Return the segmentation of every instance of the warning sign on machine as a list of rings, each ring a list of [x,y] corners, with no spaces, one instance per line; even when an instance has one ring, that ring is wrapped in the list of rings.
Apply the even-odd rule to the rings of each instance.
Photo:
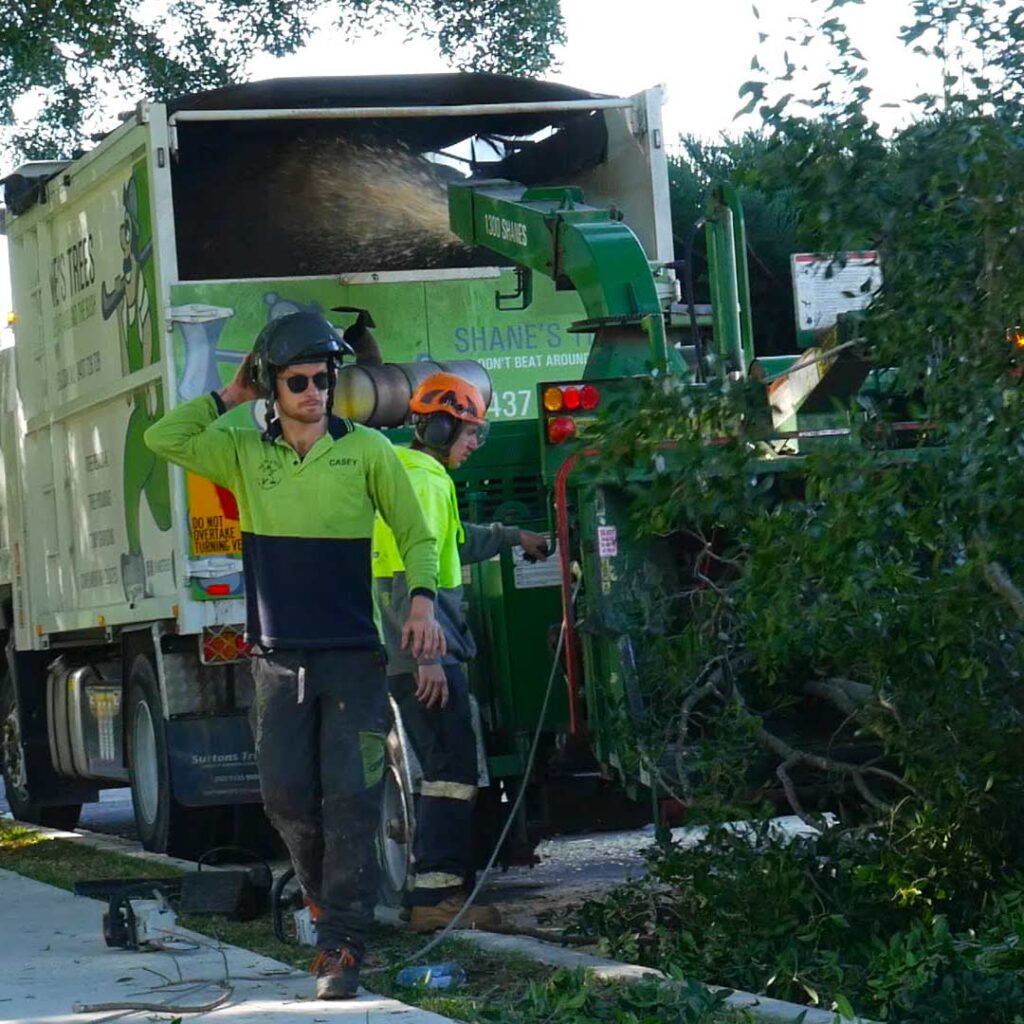
[[[839,314],[867,308],[882,284],[882,274],[877,251],[870,250],[835,255],[821,254],[795,254],[791,256],[791,262],[797,329],[799,334],[809,334],[835,326]]]

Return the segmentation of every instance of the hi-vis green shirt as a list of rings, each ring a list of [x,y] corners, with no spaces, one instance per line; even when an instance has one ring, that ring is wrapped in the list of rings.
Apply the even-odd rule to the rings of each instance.
[[[455,484],[445,467],[427,452],[400,447],[395,450],[406,470],[430,531],[437,545],[439,569],[435,616],[445,633],[447,652],[442,660],[448,662],[470,661],[477,651],[462,608],[462,565],[488,559],[519,542],[519,528],[493,524],[486,526],[462,523],[459,514]],[[373,570],[388,656],[388,674],[412,673],[417,664],[400,646],[401,626],[408,614],[410,596],[414,590],[413,574],[403,558],[394,532],[378,517],[373,536]]]
[[[464,538],[464,531],[459,514],[454,481],[441,463],[427,452],[404,447],[394,449],[409,476],[427,526],[435,540],[438,551],[438,587],[448,589],[462,586],[462,570],[458,547]],[[373,574],[375,578],[387,578],[406,570],[394,533],[379,519],[375,527],[373,542]]]
[[[377,647],[382,641],[375,622],[371,572],[371,540],[376,511],[390,525],[408,572],[410,589],[435,593],[437,585],[437,548],[394,447],[378,432],[332,416],[328,430],[302,459],[277,431],[269,440],[255,430],[214,426],[220,411],[215,397],[207,395],[179,405],[145,433],[145,442],[154,452],[233,491],[240,511],[247,612],[247,638],[265,648]]]

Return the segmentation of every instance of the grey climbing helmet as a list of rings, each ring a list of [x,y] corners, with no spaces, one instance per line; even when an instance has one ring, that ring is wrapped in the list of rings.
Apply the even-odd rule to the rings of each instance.
[[[276,370],[289,365],[326,361],[332,371],[342,355],[355,353],[339,332],[324,316],[314,312],[300,311],[272,319],[261,330],[253,345],[251,367],[253,380],[264,395],[274,395],[274,378]]]

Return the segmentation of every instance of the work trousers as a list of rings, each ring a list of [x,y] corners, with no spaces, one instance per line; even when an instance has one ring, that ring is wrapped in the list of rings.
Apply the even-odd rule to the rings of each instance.
[[[416,803],[416,824],[413,846],[414,872],[413,885],[405,898],[409,906],[431,906],[471,887],[475,873],[475,849],[472,818],[478,778],[477,746],[472,721],[467,680],[461,666],[444,665],[449,692],[446,708],[429,709],[415,697],[416,681],[413,675],[397,675],[388,679],[391,692],[398,706],[405,731],[422,768],[423,779]]]
[[[375,844],[390,718],[382,650],[275,651],[254,660],[256,753],[265,812],[287,846],[296,875],[305,895],[319,907],[318,936],[321,949],[348,948],[361,960],[377,896],[379,869]]]

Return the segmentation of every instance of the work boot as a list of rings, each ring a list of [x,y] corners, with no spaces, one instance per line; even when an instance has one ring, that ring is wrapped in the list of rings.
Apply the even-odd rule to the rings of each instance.
[[[326,1000],[352,999],[356,996],[359,983],[359,961],[348,948],[321,950],[311,965],[310,972],[316,976],[316,998]]]
[[[409,926],[412,931],[421,933],[430,932],[445,927],[453,920],[465,904],[466,898],[462,893],[449,897],[434,906],[413,906]],[[456,928],[488,930],[497,928],[501,923],[501,915],[494,906],[472,904],[459,920]]]

